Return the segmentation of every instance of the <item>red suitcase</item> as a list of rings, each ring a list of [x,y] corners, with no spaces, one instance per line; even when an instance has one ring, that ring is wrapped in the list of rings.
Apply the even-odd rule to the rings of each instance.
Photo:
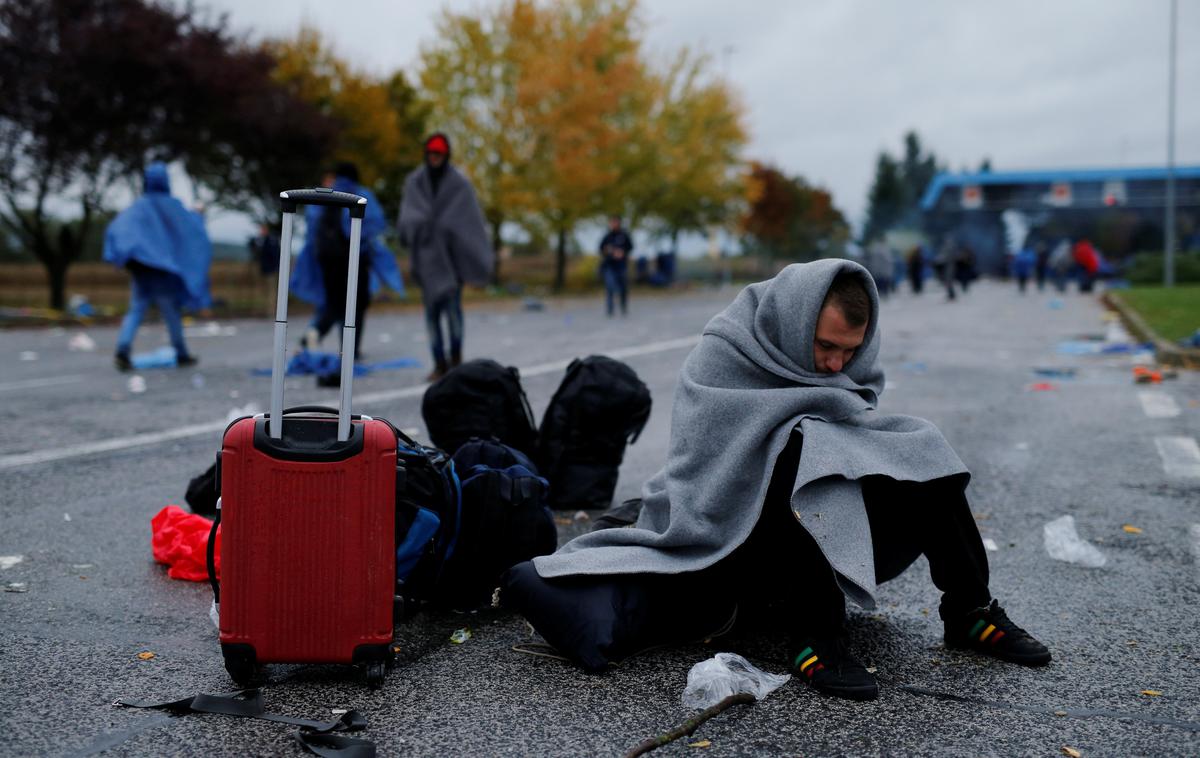
[[[316,189],[281,192],[283,219],[269,413],[235,420],[226,430],[219,459],[220,576],[218,601],[220,641],[227,671],[241,685],[252,678],[258,665],[275,662],[366,664],[368,685],[378,688],[393,659],[394,543],[397,432],[387,421],[350,415],[357,285],[361,226],[367,200],[352,194]],[[342,340],[341,393],[338,411],[320,407],[283,408],[287,309],[292,224],[298,204],[349,207],[351,215],[349,278]]]

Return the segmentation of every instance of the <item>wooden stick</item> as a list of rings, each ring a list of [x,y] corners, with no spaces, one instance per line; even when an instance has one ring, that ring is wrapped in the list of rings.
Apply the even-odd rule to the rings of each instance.
[[[752,704],[756,698],[750,693],[738,693],[729,696],[679,725],[666,733],[644,740],[625,754],[624,758],[636,758],[682,737],[689,736],[703,723],[734,705],[743,704]]]

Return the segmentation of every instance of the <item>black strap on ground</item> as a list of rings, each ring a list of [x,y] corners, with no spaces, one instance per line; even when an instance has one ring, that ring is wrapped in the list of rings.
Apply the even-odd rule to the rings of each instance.
[[[293,735],[306,750],[323,758],[376,758],[376,747],[370,740],[346,737],[334,733],[359,731],[367,727],[367,721],[358,711],[350,710],[335,721],[319,721],[297,718],[265,712],[263,693],[258,689],[248,689],[222,695],[199,694],[170,701],[157,702],[119,699],[113,705],[128,707],[163,710],[178,716],[196,713],[251,718],[293,725],[301,728]]]

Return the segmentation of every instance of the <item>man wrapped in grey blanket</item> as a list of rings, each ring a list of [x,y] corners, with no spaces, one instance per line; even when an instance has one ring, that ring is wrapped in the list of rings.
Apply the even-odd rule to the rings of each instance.
[[[989,592],[987,556],[964,493],[970,474],[938,429],[923,419],[875,411],[885,381],[879,364],[879,305],[874,283],[864,267],[843,259],[790,265],[773,279],[746,287],[726,310],[712,319],[682,369],[674,401],[667,465],[643,487],[643,509],[632,527],[595,531],[571,541],[553,555],[535,558],[536,580],[546,582],[675,575],[735,594],[741,608],[768,609],[774,628],[787,627],[791,636],[790,664],[803,681],[826,693],[863,700],[878,696],[876,680],[847,650],[844,626],[845,597],[866,608],[874,607],[876,583],[895,577],[923,553],[929,561],[932,579],[943,594],[940,610],[947,644],[1030,666],[1048,663],[1050,651],[1010,620]]]

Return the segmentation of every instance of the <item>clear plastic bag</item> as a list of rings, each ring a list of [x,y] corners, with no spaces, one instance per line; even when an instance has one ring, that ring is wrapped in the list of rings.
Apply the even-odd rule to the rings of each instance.
[[[1091,568],[1097,568],[1105,565],[1106,557],[1093,545],[1081,539],[1077,533],[1073,516],[1065,515],[1044,525],[1044,542],[1047,553],[1054,559]]]
[[[682,703],[686,708],[702,709],[715,705],[728,696],[739,693],[748,693],[761,700],[791,679],[791,675],[777,675],[761,671],[740,655],[722,652],[711,658],[695,664],[689,672],[686,687],[682,696]]]

